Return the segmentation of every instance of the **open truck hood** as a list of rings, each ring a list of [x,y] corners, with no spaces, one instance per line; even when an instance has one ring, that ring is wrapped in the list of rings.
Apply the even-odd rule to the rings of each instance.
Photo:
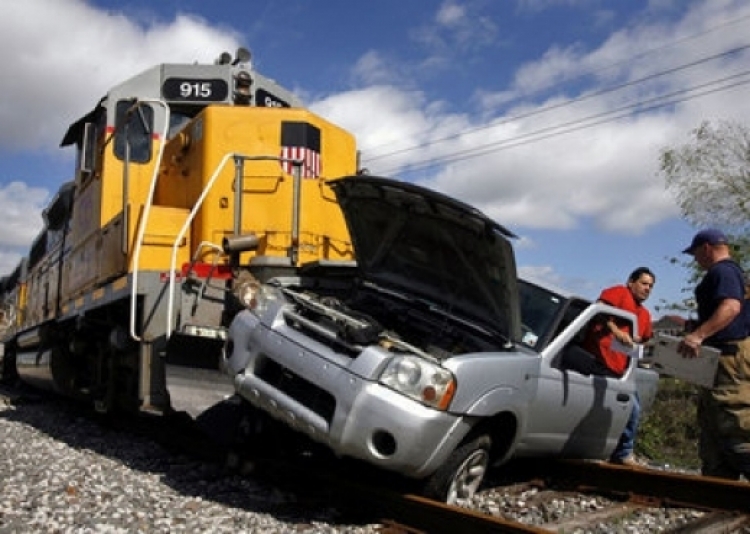
[[[515,259],[509,239],[515,235],[470,206],[449,197],[413,184],[372,176],[351,176],[328,182],[337,195],[350,232],[361,277],[377,286],[395,291],[457,317],[474,323],[510,339],[518,339],[520,324]]]

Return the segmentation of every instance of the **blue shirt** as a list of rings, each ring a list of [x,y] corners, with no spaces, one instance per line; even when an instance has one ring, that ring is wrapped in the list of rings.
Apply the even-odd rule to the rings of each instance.
[[[728,326],[708,338],[708,342],[720,342],[743,339],[750,336],[750,305],[745,299],[745,290],[743,273],[740,267],[732,260],[722,260],[711,266],[696,288],[695,292],[698,311],[698,319],[701,324],[708,320],[724,299],[737,299],[742,304],[741,311]]]

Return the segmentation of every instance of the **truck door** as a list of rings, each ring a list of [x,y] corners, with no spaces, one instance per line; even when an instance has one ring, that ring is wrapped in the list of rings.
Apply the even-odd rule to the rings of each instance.
[[[561,363],[562,355],[568,347],[579,343],[590,321],[600,319],[600,314],[592,316],[571,305],[566,312],[556,335],[542,352],[538,391],[528,419],[527,435],[529,448],[548,451],[552,449],[567,457],[588,458],[607,458],[614,448],[627,421],[632,405],[633,381],[629,379],[633,370],[633,364],[622,378],[602,376],[587,376],[571,370],[564,369]]]

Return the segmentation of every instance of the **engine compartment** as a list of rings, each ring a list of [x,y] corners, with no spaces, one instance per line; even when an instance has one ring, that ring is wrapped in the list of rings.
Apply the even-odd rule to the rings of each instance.
[[[352,278],[342,285],[340,280],[330,286],[323,280],[282,287],[282,292],[292,306],[286,309],[284,315],[287,324],[336,350],[354,357],[368,345],[378,344],[390,350],[413,353],[436,360],[443,360],[459,354],[477,352],[509,350],[513,345],[509,340],[481,326],[470,322],[435,304],[418,297]]]

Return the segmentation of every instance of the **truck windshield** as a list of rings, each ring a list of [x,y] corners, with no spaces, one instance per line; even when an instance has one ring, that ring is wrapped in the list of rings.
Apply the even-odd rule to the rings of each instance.
[[[519,292],[521,312],[522,332],[521,343],[531,347],[536,347],[540,339],[546,339],[550,329],[554,327],[555,319],[564,305],[565,299],[557,293],[519,279]]]

